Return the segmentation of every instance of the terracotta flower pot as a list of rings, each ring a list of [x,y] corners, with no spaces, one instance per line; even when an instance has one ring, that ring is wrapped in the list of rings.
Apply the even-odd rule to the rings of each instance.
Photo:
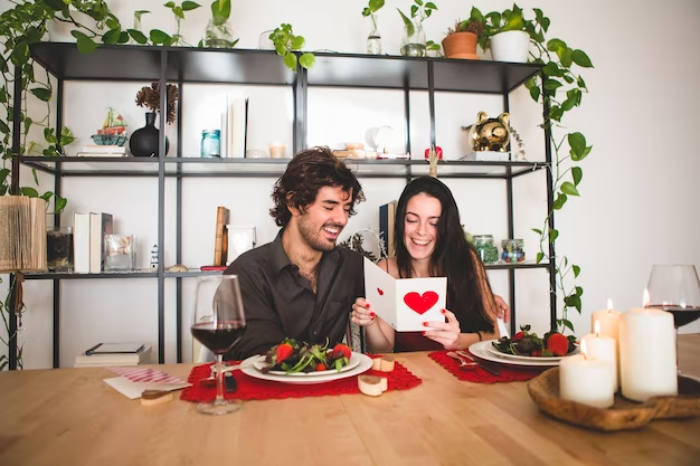
[[[476,34],[469,32],[458,32],[449,35],[443,39],[442,43],[446,58],[472,59],[477,60],[480,58],[476,55],[477,38]]]

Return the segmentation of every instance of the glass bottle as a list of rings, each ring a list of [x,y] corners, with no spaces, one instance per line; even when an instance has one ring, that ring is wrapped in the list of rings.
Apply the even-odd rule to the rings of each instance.
[[[403,56],[414,57],[421,57],[425,56],[426,48],[426,36],[422,26],[422,22],[416,21],[414,23],[413,34],[409,34],[408,28],[406,27],[401,49],[401,53]]]
[[[370,33],[367,39],[367,53],[374,55],[382,55],[382,42],[380,34],[378,29],[377,18],[376,14],[372,13],[370,16],[372,21],[372,28]]]
[[[233,36],[228,24],[228,21],[220,21],[213,18],[210,19],[206,28],[204,43],[206,47],[215,48],[233,48]]]

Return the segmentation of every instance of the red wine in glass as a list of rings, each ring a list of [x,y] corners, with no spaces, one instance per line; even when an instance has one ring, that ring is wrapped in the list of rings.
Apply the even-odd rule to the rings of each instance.
[[[230,350],[238,341],[242,336],[246,327],[244,322],[220,322],[207,322],[195,323],[191,329],[192,335],[203,345],[212,351],[215,355],[224,354]]]
[[[689,306],[683,307],[678,305],[668,304],[649,304],[647,307],[659,309],[671,313],[674,319],[674,326],[677,328],[691,323],[700,318],[700,306]]]

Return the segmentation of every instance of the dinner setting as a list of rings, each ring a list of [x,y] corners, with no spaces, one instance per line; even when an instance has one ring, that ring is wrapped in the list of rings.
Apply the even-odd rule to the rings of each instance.
[[[700,466],[700,263],[695,104],[700,103],[692,43],[700,44],[700,3],[685,0],[604,2],[403,0],[260,0],[250,3],[227,0],[16,0],[0,3],[0,366],[0,466],[166,466],[229,463],[271,466],[459,466],[463,465]]]

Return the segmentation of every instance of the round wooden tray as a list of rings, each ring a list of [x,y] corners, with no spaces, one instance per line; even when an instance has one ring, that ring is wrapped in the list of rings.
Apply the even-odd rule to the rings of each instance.
[[[599,431],[611,431],[641,428],[654,419],[686,418],[700,416],[700,381],[680,375],[678,379],[679,396],[671,396],[653,397],[642,403],[631,401],[616,393],[614,406],[607,409],[598,408],[572,401],[561,399],[559,393],[559,368],[554,368],[544,372],[540,375],[528,382],[528,390],[531,397],[540,410],[557,419],[576,425]]]

